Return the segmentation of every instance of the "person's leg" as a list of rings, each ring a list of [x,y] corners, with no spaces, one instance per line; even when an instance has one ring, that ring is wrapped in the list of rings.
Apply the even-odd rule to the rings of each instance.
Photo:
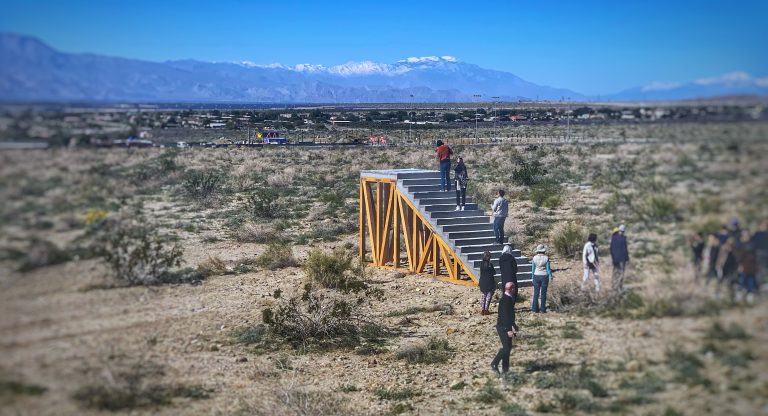
[[[494,217],[494,221],[493,225],[495,237],[497,243],[502,244],[503,242],[503,218],[501,217]]]
[[[450,191],[451,189],[450,174],[450,170],[451,164],[450,160],[443,160],[445,161],[441,161],[441,167],[444,166],[444,178],[446,185],[445,191]]]
[[[612,289],[615,293],[619,291],[619,279],[620,273],[621,263],[613,263],[612,278]]]
[[[502,329],[501,338],[502,346],[501,367],[501,371],[504,373],[508,372],[509,368],[509,361],[512,345],[512,340],[507,334],[506,330]]]
[[[449,167],[445,162],[446,161],[440,161],[439,165],[440,171],[440,181],[441,179],[440,187],[441,191],[444,191],[449,190],[447,180],[447,175]]]
[[[503,357],[504,349],[504,345],[505,341],[504,340],[507,335],[503,328],[496,326],[496,330],[501,342],[502,346],[498,351],[491,363],[491,367],[498,371],[498,366],[501,361]]]
[[[504,230],[504,226],[506,218],[507,217],[500,217],[499,220],[499,230],[500,240],[500,244],[503,244],[505,240]]]
[[[621,262],[620,265],[619,273],[618,286],[618,291],[621,292],[623,291],[623,284],[625,276],[627,263],[625,262]]]
[[[583,273],[583,277],[581,285],[581,290],[585,290],[589,277],[589,268],[586,266],[584,266]]]
[[[533,287],[533,291],[531,311],[535,313],[539,312],[539,296],[541,288],[541,279],[538,275],[533,275],[532,279]]]
[[[461,188],[461,206],[463,209],[466,204],[466,188]]]
[[[546,301],[548,287],[549,281],[549,277],[544,275],[543,280],[541,285],[540,304],[540,310],[543,314],[547,312]]]
[[[596,292],[599,292],[600,290],[600,281],[599,268],[596,264],[594,271],[593,272],[593,278],[595,282],[595,288]]]
[[[459,189],[457,189],[456,192],[456,203],[457,207],[461,206],[460,193]]]

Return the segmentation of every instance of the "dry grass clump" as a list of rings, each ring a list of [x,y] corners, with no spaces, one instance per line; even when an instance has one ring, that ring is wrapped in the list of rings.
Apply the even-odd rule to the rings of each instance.
[[[273,225],[269,224],[247,222],[243,224],[233,232],[233,237],[239,242],[264,243],[269,243],[273,242],[279,238],[278,234]]]
[[[274,242],[269,244],[265,252],[256,258],[256,264],[261,267],[271,270],[275,270],[290,267],[294,267],[298,265],[298,261],[294,258],[292,245],[286,243]]]
[[[201,274],[206,277],[226,274],[231,273],[231,271],[223,260],[218,257],[214,256],[210,256],[203,262],[197,265],[197,271]]]
[[[414,364],[418,363],[425,364],[429,364],[442,363],[448,360],[452,354],[453,350],[446,339],[432,338],[425,343],[418,343],[409,345],[401,348],[396,354],[396,358],[407,361],[409,363]]]
[[[69,251],[60,249],[57,245],[49,241],[40,239],[33,239],[30,243],[26,251],[21,252],[20,261],[17,269],[22,272],[28,272],[43,267],[64,263],[72,260],[73,255]]]

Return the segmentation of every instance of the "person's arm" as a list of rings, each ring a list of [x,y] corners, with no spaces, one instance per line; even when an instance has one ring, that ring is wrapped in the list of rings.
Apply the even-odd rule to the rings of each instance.
[[[492,204],[492,211],[495,215],[497,209],[499,206],[499,200],[498,198],[494,200]]]

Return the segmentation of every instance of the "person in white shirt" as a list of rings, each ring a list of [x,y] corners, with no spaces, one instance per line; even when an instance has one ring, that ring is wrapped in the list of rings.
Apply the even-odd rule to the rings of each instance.
[[[591,271],[595,284],[596,293],[600,291],[598,246],[596,242],[597,240],[597,235],[591,232],[584,247],[582,256],[583,266],[583,278],[581,288],[584,291]]]

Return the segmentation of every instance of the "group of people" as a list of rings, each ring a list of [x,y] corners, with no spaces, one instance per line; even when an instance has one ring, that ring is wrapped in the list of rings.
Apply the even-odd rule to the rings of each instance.
[[[721,287],[726,286],[732,300],[738,302],[744,299],[748,303],[753,303],[763,281],[768,273],[768,221],[764,221],[754,232],[740,226],[740,222],[735,218],[722,227],[719,232],[706,236],[701,232],[693,234],[688,241],[691,249],[694,269],[694,278],[697,282],[703,279],[707,285],[713,280],[717,281],[716,295],[720,297]]]
[[[626,235],[626,225],[622,224],[613,229],[610,241],[609,248],[613,269],[612,270],[612,288],[615,293],[621,293],[624,289],[624,278],[627,266],[629,262],[629,253]],[[582,278],[581,289],[585,291],[590,277],[592,276],[596,292],[600,292],[600,265],[599,246],[597,242],[597,234],[590,233],[584,246],[582,252],[583,277]]]

